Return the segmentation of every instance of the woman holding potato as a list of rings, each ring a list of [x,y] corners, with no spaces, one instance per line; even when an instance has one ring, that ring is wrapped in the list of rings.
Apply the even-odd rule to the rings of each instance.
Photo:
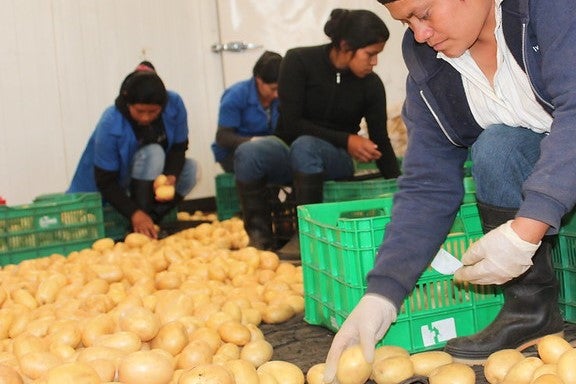
[[[153,238],[158,236],[157,225],[168,212],[177,206],[196,184],[197,165],[195,161],[184,156],[188,146],[188,135],[187,112],[181,97],[175,92],[167,90],[152,64],[145,61],[126,77],[122,84],[114,105],[105,110],[87,144],[67,192],[100,192],[104,200],[109,203],[130,221],[134,232],[142,233]]]
[[[373,268],[367,276],[367,292],[342,325],[328,354],[325,382],[333,380],[338,358],[347,345],[361,342],[367,359],[371,361],[374,346],[386,333],[402,303],[447,236],[463,198],[463,166],[471,149],[472,173],[476,186],[476,198],[485,235],[469,247],[462,257],[463,267],[456,271],[454,280],[478,284],[502,285],[504,305],[494,321],[478,334],[450,339],[444,349],[458,361],[478,364],[499,349],[525,349],[546,335],[562,333],[564,324],[558,303],[559,286],[551,260],[552,248],[564,215],[573,210],[576,203],[576,153],[573,144],[576,139],[576,73],[565,64],[576,59],[576,6],[572,0],[380,0],[394,18],[408,25],[403,44],[403,55],[409,71],[403,115],[409,134],[408,146],[403,161],[403,176],[399,178],[392,216]]]
[[[296,205],[323,202],[323,181],[351,178],[354,173],[353,159],[363,162],[375,161],[383,177],[395,178],[401,173],[387,133],[387,120],[385,88],[380,78],[373,70],[389,37],[388,27],[376,14],[367,10],[337,9],[331,11],[330,17],[323,27],[331,43],[309,47],[298,47],[288,50],[282,62],[278,83],[280,114],[275,135],[241,144],[236,151],[234,161],[236,184],[240,199],[245,227],[253,246],[263,249],[274,249],[271,218],[271,206],[265,197],[267,184],[293,185]],[[300,259],[300,247],[297,234],[277,252],[285,259]],[[363,117],[367,124],[368,138],[358,134]]]

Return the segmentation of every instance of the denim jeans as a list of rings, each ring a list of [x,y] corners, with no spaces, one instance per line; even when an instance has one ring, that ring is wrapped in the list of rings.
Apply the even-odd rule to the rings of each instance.
[[[498,207],[509,208],[519,208],[522,201],[522,184],[530,175],[540,155],[540,142],[546,136],[522,127],[513,127],[505,125],[492,125],[485,129],[473,145],[471,153],[472,165],[472,173],[476,186],[476,197],[481,202]]]
[[[253,182],[259,180],[265,180],[269,183],[278,184],[291,184],[293,172],[312,174],[323,173],[326,180],[347,178],[352,176],[354,171],[353,161],[345,149],[339,148],[324,140],[311,136],[301,136],[294,141],[290,147],[277,137],[273,136],[268,136],[256,140],[243,143],[235,151],[234,167],[236,179],[242,182]]]
[[[135,154],[133,159],[131,177],[140,180],[153,180],[158,176],[163,173],[165,162],[166,154],[163,148],[157,144],[150,144],[139,149]],[[186,158],[184,165],[176,185],[176,191],[179,195],[184,196],[191,192],[197,182],[198,165],[195,160]]]

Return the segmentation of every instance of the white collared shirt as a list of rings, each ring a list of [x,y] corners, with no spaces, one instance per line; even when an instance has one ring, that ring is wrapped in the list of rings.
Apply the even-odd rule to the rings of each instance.
[[[497,44],[497,68],[493,81],[493,87],[472,57],[468,49],[461,57],[451,58],[439,52],[437,56],[451,64],[462,76],[465,93],[473,115],[478,124],[483,128],[493,124],[504,124],[517,127],[524,127],[539,133],[549,132],[552,122],[552,118],[537,101],[531,87],[528,77],[515,60],[505,42],[501,21],[502,16],[500,5],[503,0],[495,0],[496,13],[496,24],[495,33]]]

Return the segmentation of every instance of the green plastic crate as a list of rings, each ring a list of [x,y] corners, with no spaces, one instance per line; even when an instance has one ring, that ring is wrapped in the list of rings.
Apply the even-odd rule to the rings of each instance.
[[[104,223],[104,227],[105,237],[120,241],[120,240],[124,239],[127,234],[131,232],[131,224],[128,219],[121,214],[112,206],[110,204],[104,203],[103,208]]]
[[[379,170],[377,166],[375,161],[367,162],[361,162],[354,159],[353,161],[354,171],[354,176],[371,175],[369,174],[379,173]],[[401,170],[402,165],[403,157],[397,157],[397,162]]]
[[[73,251],[80,250],[91,246],[94,241],[102,237],[104,233],[101,198],[99,193],[77,193],[73,194],[58,193],[39,196],[33,203],[14,206],[0,206],[0,265],[17,264],[24,260],[48,256],[55,253],[66,255]]]
[[[216,176],[215,180],[216,188],[216,192],[215,199],[216,197],[217,215],[219,220],[225,220],[230,218],[239,214],[241,210],[238,196],[235,184],[234,174],[230,173],[223,173]]]
[[[476,191],[474,179],[470,176],[465,176],[463,180],[464,189],[465,193],[463,199],[463,204],[471,203],[475,203],[476,201],[476,195],[475,193]]]
[[[553,249],[552,255],[555,272],[559,282],[560,289],[559,302],[564,319],[569,322],[576,323],[576,211],[573,211],[564,217],[558,236],[558,240]]]
[[[377,179],[359,181],[328,181],[324,182],[323,193],[323,202],[336,202],[362,199],[366,198],[370,199],[384,197],[397,191],[397,179],[389,179],[379,178]]]
[[[397,179],[390,179],[378,178],[369,180],[357,181],[328,181],[324,182],[323,199],[324,202],[336,202],[354,200],[380,198],[390,196],[396,192],[398,188],[397,183]],[[472,177],[468,176],[463,179],[465,194],[463,199],[463,203],[472,203],[476,201],[475,194],[475,184]]]
[[[307,205],[298,207],[298,214],[305,296],[305,320],[310,324],[323,326],[334,331],[338,329],[366,291],[366,274],[372,269],[377,250],[382,240],[386,226],[390,220],[392,197],[387,198]],[[412,353],[441,348],[449,338],[472,334],[484,328],[495,318],[503,303],[503,297],[499,288],[494,286],[458,285],[454,284],[451,276],[445,276],[428,267],[419,279],[413,292],[404,302],[397,319],[378,345],[389,344],[402,346]],[[453,227],[442,248],[459,258],[471,243],[483,235],[476,203],[462,204]]]

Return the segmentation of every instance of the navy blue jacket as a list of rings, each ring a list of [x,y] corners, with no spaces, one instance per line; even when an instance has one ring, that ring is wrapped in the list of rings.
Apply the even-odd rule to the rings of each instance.
[[[368,275],[368,292],[377,293],[389,298],[398,308],[440,247],[449,231],[463,197],[463,166],[468,154],[468,149],[482,131],[474,119],[467,102],[460,75],[450,64],[436,57],[437,53],[429,45],[416,43],[412,31],[407,30],[403,43],[403,56],[409,71],[406,89],[407,95],[403,110],[403,118],[408,130],[408,148],[403,160],[403,175],[398,179],[399,189],[395,196],[391,222],[387,227],[384,240],[378,252],[374,269]],[[502,5],[502,23],[507,44],[518,63],[528,75],[536,97],[553,118],[550,134],[542,141],[540,158],[532,174],[523,185],[524,199],[517,216],[536,219],[552,226],[552,233],[559,228],[562,216],[571,210],[576,202],[576,70],[576,0],[503,0]]]

